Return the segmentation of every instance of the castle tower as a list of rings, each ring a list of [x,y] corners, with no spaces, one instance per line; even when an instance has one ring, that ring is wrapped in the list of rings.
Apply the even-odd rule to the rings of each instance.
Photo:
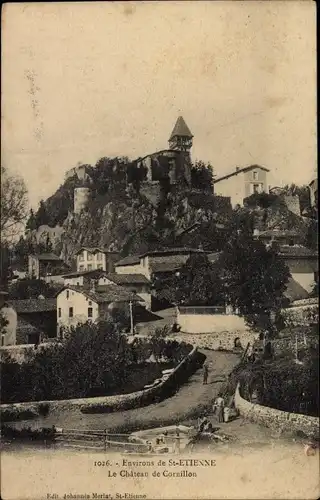
[[[192,146],[192,142],[193,136],[190,130],[186,124],[182,116],[179,116],[174,127],[169,140],[169,148],[173,150],[188,152],[189,153]]]

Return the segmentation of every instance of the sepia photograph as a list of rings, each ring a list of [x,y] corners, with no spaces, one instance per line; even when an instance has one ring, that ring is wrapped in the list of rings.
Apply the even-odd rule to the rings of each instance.
[[[316,30],[316,5],[312,0],[170,1],[4,3],[1,20],[1,279],[0,283],[1,493],[2,500],[107,500],[316,499],[320,497],[319,452],[319,319]]]

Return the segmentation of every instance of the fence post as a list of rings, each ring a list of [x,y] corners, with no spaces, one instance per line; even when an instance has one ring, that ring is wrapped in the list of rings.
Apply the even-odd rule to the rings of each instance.
[[[106,428],[104,431],[104,450],[106,451],[108,447],[108,432]]]

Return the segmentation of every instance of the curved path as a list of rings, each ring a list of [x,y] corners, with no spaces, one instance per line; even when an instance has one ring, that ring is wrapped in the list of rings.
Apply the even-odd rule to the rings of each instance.
[[[159,403],[140,408],[107,414],[83,414],[79,409],[61,410],[52,411],[48,416],[26,421],[15,422],[13,425],[18,428],[27,426],[33,428],[46,427],[54,425],[67,429],[106,429],[110,431],[127,432],[133,430],[172,424],[188,419],[195,418],[202,413],[204,409],[210,407],[223,382],[239,360],[238,355],[232,353],[204,350],[199,351],[206,355],[209,366],[209,376],[207,385],[202,385],[202,369],[197,370],[184,385],[180,387],[176,394]]]

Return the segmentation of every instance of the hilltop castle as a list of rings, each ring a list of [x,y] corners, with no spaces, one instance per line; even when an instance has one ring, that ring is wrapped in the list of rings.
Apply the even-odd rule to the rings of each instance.
[[[141,189],[141,193],[147,197],[151,203],[157,204],[160,190],[159,182],[165,177],[169,179],[171,185],[178,183],[189,186],[191,183],[191,152],[193,136],[183,117],[179,116],[168,140],[169,148],[146,155],[145,157],[136,159],[136,164],[139,168],[144,167],[146,172],[145,180],[142,184]],[[66,179],[70,178],[76,175],[78,179],[86,182],[86,186],[78,187],[74,189],[74,213],[79,214],[87,205],[90,198],[91,190],[88,186],[88,182],[90,179],[90,173],[87,165],[80,165],[69,170],[66,174]]]
[[[169,148],[146,155],[144,158],[138,158],[137,163],[139,167],[144,166],[147,172],[146,182],[157,182],[162,178],[164,174],[168,175],[171,185],[179,182],[183,182],[190,186],[191,180],[191,152],[193,136],[182,116],[179,116],[169,138]],[[163,171],[167,168],[167,172]]]

